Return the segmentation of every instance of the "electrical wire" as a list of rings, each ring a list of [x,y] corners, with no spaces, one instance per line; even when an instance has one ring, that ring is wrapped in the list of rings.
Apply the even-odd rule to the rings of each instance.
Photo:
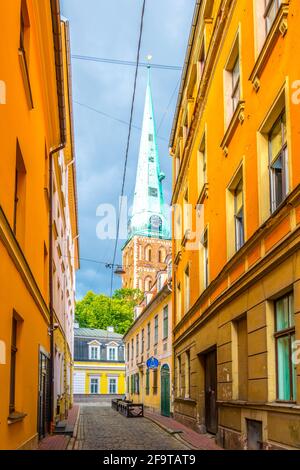
[[[176,93],[178,87],[180,83],[180,78],[179,78],[173,91],[167,106],[161,119],[159,125],[157,129],[157,133],[158,135],[160,130],[168,112],[172,103],[174,97]],[[159,134],[158,136],[159,139]]]
[[[103,58],[99,57],[82,55],[73,54],[71,57],[74,59],[80,60],[97,62],[115,64],[117,65],[134,66],[136,67],[136,62],[134,61],[130,61],[114,59]],[[163,64],[151,64],[151,67],[154,68],[168,70],[174,70],[181,71],[182,67],[178,66]],[[144,62],[139,62],[138,67],[148,67],[149,65],[148,63]]]
[[[126,121],[119,118],[117,118],[109,114],[99,110],[91,106],[87,105],[75,100],[73,100],[74,103],[80,106],[88,109],[98,114],[108,118],[116,121],[127,126],[129,125],[129,122]],[[142,129],[139,126],[132,124],[132,128],[136,129],[140,131]],[[164,141],[168,143],[168,139],[158,136],[159,139]]]
[[[115,244],[114,249],[112,265],[115,264],[117,248],[119,239],[120,216],[122,209],[122,202],[124,193],[126,174],[131,133],[134,107],[135,101],[136,90],[138,70],[140,58],[140,53],[142,36],[143,32],[144,16],[145,12],[146,0],[143,0],[139,33],[135,71],[132,98],[130,114],[129,126],[128,133],[125,156],[123,175],[121,190],[120,209],[118,218],[117,223],[117,227]],[[112,297],[113,285],[114,275],[114,271],[112,268],[111,274],[110,293],[110,297]]]

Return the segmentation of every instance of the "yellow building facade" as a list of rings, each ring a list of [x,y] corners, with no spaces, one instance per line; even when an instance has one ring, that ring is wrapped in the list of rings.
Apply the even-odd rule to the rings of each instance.
[[[50,0],[21,0],[12,2],[5,2],[1,5],[0,34],[1,39],[0,56],[1,63],[0,78],[1,83],[0,112],[1,153],[0,164],[0,277],[1,284],[0,295],[2,309],[0,319],[0,375],[1,389],[0,412],[0,449],[28,449],[35,448],[39,439],[49,432],[53,414],[53,395],[50,384],[55,372],[52,350],[55,321],[51,304],[51,274],[52,268],[51,237],[49,233],[51,218],[51,199],[50,164],[66,143],[66,112],[64,102],[65,90],[62,73],[61,28],[59,14],[59,1]]]
[[[300,317],[299,308],[300,294],[299,243],[300,211],[299,132],[300,114],[299,67],[294,55],[300,43],[299,25],[300,8],[297,1],[197,0],[170,143],[173,162],[173,232],[174,382],[175,386],[174,416],[198,431],[214,433],[218,442],[226,448],[249,449],[294,449],[300,447],[300,366],[299,361]]]
[[[146,292],[144,299],[135,309],[135,321],[124,337],[126,357],[126,397],[136,403],[143,403],[145,407],[152,411],[168,416],[172,413],[172,390],[171,386],[172,362],[172,306],[171,283],[171,267],[168,274],[166,270],[158,273],[156,280],[150,291]],[[153,368],[146,362],[154,357],[156,363]]]
[[[79,401],[83,399],[96,399],[100,396],[113,396],[125,394],[125,375],[124,346],[121,335],[114,332],[112,326],[108,330],[104,330],[89,328],[81,328],[75,323],[74,336],[74,360],[73,381],[74,399]]]

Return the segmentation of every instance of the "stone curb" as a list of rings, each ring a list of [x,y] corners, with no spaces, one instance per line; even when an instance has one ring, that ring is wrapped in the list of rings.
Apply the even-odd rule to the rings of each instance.
[[[74,428],[72,437],[71,437],[69,442],[66,448],[66,450],[74,450],[76,442],[76,440],[78,432],[78,427],[80,415],[80,411],[81,409],[79,404],[78,407],[78,412]]]

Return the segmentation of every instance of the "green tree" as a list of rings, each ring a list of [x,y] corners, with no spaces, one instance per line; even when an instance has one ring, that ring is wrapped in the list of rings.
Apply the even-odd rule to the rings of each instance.
[[[134,307],[143,299],[143,294],[137,289],[120,289],[115,291],[111,298],[103,294],[96,294],[91,291],[87,292],[84,298],[76,303],[75,316],[77,321],[81,327],[105,329],[109,326],[113,326],[117,333],[124,334],[133,322],[133,317]]]

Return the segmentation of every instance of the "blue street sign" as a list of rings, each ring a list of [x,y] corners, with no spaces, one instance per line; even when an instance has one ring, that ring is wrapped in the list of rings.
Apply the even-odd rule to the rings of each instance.
[[[155,369],[158,368],[159,363],[158,359],[157,359],[153,356],[149,358],[146,363],[147,367],[147,368],[151,369]]]

